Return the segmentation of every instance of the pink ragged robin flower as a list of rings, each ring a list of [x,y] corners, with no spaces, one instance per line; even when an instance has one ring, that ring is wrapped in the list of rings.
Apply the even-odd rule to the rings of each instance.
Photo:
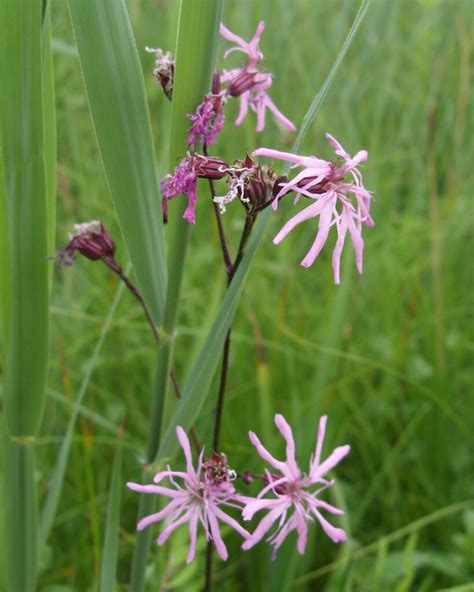
[[[195,114],[188,114],[187,117],[193,122],[188,131],[188,136],[187,143],[189,146],[198,144],[205,145],[214,144],[223,127],[225,118],[222,107],[224,98],[219,94],[215,94],[209,93],[197,108]]]
[[[253,152],[253,156],[260,156],[284,161],[292,164],[292,168],[304,167],[293,179],[280,185],[281,189],[275,197],[272,208],[277,209],[279,201],[282,197],[290,192],[296,192],[295,204],[302,195],[314,201],[290,219],[273,239],[274,244],[278,244],[297,226],[305,221],[319,217],[318,231],[314,242],[301,264],[304,268],[312,265],[325,245],[331,227],[336,225],[337,237],[332,260],[334,279],[336,284],[340,284],[340,259],[347,232],[351,238],[355,254],[357,269],[361,275],[363,267],[363,250],[362,225],[372,227],[374,223],[370,215],[372,195],[365,189],[358,165],[368,159],[368,152],[362,149],[352,158],[330,134],[326,134],[326,138],[342,162],[331,162],[312,156],[306,157],[271,149],[261,148]],[[347,180],[347,174],[353,179]]]
[[[250,109],[256,113],[257,117],[256,131],[261,132],[265,126],[266,109],[270,110],[279,124],[284,128],[290,131],[295,131],[296,127],[277,107],[267,92],[272,84],[272,75],[268,72],[262,72],[258,70],[258,64],[264,58],[259,48],[260,37],[264,30],[266,24],[262,20],[258,26],[255,34],[251,41],[247,42],[242,38],[234,34],[221,23],[220,34],[227,40],[233,42],[236,46],[226,51],[224,57],[235,51],[241,51],[247,56],[248,60],[244,67],[224,72],[221,78],[222,83],[227,83],[226,95],[233,97],[240,97],[240,110],[234,124],[238,126],[242,124]]]
[[[248,550],[260,541],[276,522],[277,528],[268,540],[273,547],[273,560],[284,539],[295,529],[297,533],[297,549],[300,554],[304,553],[308,535],[308,524],[317,521],[331,540],[336,543],[346,541],[347,537],[344,531],[331,525],[320,512],[325,511],[334,515],[341,515],[343,511],[318,498],[322,492],[333,485],[334,480],[329,481],[324,477],[350,452],[350,446],[346,445],[336,448],[325,461],[321,462],[321,455],[326,428],[327,416],[323,416],[320,420],[315,451],[311,458],[308,474],[303,473],[297,463],[295,456],[295,445],[291,428],[282,415],[276,414],[275,423],[286,443],[286,461],[278,460],[264,447],[255,433],[249,431],[249,436],[259,455],[272,467],[271,471],[266,471],[266,485],[255,499],[248,500],[243,511],[244,520],[250,520],[258,511],[267,511],[255,530],[242,546],[243,550]],[[272,498],[263,497],[272,493]]]
[[[221,534],[219,522],[229,525],[246,539],[249,534],[238,522],[223,511],[222,506],[241,508],[232,483],[236,473],[229,468],[225,455],[214,453],[210,460],[203,462],[203,450],[199,456],[197,469],[194,468],[189,440],[183,429],[178,425],[176,432],[186,460],[186,471],[176,471],[169,468],[155,475],[153,485],[144,485],[128,482],[127,487],[140,493],[160,495],[170,499],[169,503],[160,511],[144,518],[137,524],[137,529],[141,530],[156,522],[165,521],[166,525],[157,539],[157,544],[162,545],[177,527],[188,524],[190,543],[187,556],[188,563],[193,560],[196,548],[198,525],[201,524],[204,529],[207,540],[213,541],[218,553],[223,560],[227,559],[228,553]],[[167,478],[173,487],[165,487],[157,484]]]

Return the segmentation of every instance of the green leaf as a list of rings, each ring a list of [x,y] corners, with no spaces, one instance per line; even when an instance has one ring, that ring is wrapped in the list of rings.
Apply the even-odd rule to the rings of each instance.
[[[47,246],[47,202],[44,153],[42,85],[41,2],[37,0],[30,4],[28,10],[12,0],[0,3],[0,82],[2,90],[0,100],[0,120],[2,135],[5,186],[2,191],[3,208],[6,212],[8,244],[2,238],[2,260],[6,263],[2,281],[4,314],[8,314],[5,330],[6,370],[4,397],[6,423],[10,434],[16,436],[30,436],[36,434],[41,421],[45,395],[45,385],[48,357],[48,277]]]
[[[116,589],[116,578],[118,550],[120,515],[120,508],[121,492],[123,485],[121,478],[122,444],[120,441],[117,449],[112,474],[107,511],[106,525],[101,568],[100,587],[100,592],[109,592]]]
[[[3,343],[7,344],[7,336],[8,320],[10,317],[10,275],[10,253],[8,235],[8,212],[4,172],[3,155],[2,138],[0,133],[0,300],[1,314],[0,319],[2,326],[2,333]]]
[[[4,468],[6,477],[4,483],[4,495],[5,529],[4,534],[5,562],[7,581],[6,590],[14,592],[34,592],[36,588],[36,578],[38,562],[37,523],[37,500],[35,478],[35,444],[33,440],[20,442],[5,438],[5,457]]]
[[[241,263],[225,296],[212,327],[191,371],[180,400],[176,407],[159,449],[157,459],[162,460],[171,457],[176,453],[178,445],[175,433],[176,426],[180,425],[186,430],[190,428],[199,414],[208,395],[212,380],[217,368],[227,332],[231,326],[238,303],[240,299],[250,267],[272,211],[268,209],[260,215]],[[353,38],[359,27],[369,6],[370,0],[364,0],[345,41],[327,78],[320,90],[316,95],[303,120],[302,126],[291,150],[296,152],[310,127],[333,81]]]
[[[90,108],[109,189],[142,293],[156,323],[161,323],[165,304],[166,274],[161,212],[152,138],[143,78],[132,30],[123,0],[92,2],[88,0],[69,0],[69,6],[77,43]]]
[[[47,101],[51,96],[43,91],[42,48],[49,43],[50,29],[42,26],[42,0],[31,0],[27,8],[14,0],[4,0],[0,5],[0,147],[0,211],[1,217],[0,262],[2,267],[0,283],[6,365],[3,394],[5,414],[4,458],[6,479],[4,486],[5,522],[4,540],[7,590],[29,592],[35,591],[38,559],[37,513],[35,473],[35,437],[39,429],[43,412],[48,358],[48,228],[49,200],[46,183],[44,126],[50,124],[55,104],[47,105],[48,117],[43,109],[43,97]]]
[[[56,205],[57,159],[57,144],[55,99],[54,76],[51,41],[51,32],[50,1],[43,20],[42,43],[43,100],[44,120],[45,171],[46,177],[48,220],[48,253],[52,256],[55,252]],[[51,281],[54,268],[51,264],[49,272]]]

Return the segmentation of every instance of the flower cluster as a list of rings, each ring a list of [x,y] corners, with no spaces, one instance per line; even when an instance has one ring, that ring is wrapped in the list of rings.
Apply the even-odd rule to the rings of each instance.
[[[362,233],[364,226],[370,227],[374,225],[370,212],[372,197],[364,186],[359,166],[369,158],[366,150],[360,150],[353,158],[332,135],[326,134],[329,143],[335,152],[336,159],[330,161],[313,156],[302,156],[269,148],[253,150],[252,157],[264,157],[285,162],[292,168],[301,167],[300,171],[291,179],[284,177],[279,178],[271,168],[262,166],[247,156],[228,165],[222,159],[211,157],[221,164],[210,174],[203,174],[198,170],[208,157],[188,154],[177,166],[173,175],[166,175],[161,182],[163,212],[166,220],[168,201],[178,195],[183,195],[189,200],[183,218],[194,225],[197,196],[197,178],[224,179],[229,188],[223,195],[213,194],[213,201],[218,204],[220,212],[224,214],[227,205],[237,199],[241,202],[248,216],[254,216],[271,204],[275,212],[279,203],[286,195],[294,194],[294,206],[303,198],[311,202],[287,221],[272,241],[277,245],[286,238],[291,231],[307,220],[318,220],[316,237],[300,265],[306,268],[312,266],[327,242],[331,228],[335,226],[337,237],[332,256],[333,277],[336,284],[340,284],[340,262],[345,239],[349,235],[354,249],[357,271],[362,274],[364,244]],[[259,68],[264,57],[259,46],[265,24],[262,20],[258,25],[255,34],[249,42],[234,33],[221,22],[220,35],[234,45],[224,53],[224,58],[235,52],[243,53],[246,59],[243,66],[214,75],[212,90],[192,114],[187,114],[192,123],[188,131],[188,146],[195,147],[202,144],[205,154],[208,145],[214,144],[223,128],[225,118],[223,108],[228,100],[237,96],[240,100],[240,111],[235,123],[240,126],[251,108],[257,115],[257,131],[262,131],[265,125],[265,110],[269,109],[284,128],[294,131],[296,127],[276,107],[268,94],[273,79],[270,73]],[[157,63],[154,74],[167,77],[172,70],[164,68],[172,60],[161,50],[149,50],[155,52]]]
[[[179,195],[184,195],[188,201],[188,205],[182,217],[191,224],[195,224],[195,211],[197,203],[197,178],[213,180],[225,179],[228,185],[228,190],[223,196],[214,196],[214,202],[218,204],[221,212],[226,212],[226,205],[238,198],[249,212],[270,204],[278,178],[271,168],[260,166],[247,156],[244,160],[239,160],[230,165],[221,159],[214,157],[208,157],[195,153],[186,155],[175,169],[173,175],[166,175],[162,180],[160,185],[163,196],[164,212],[166,217],[167,209],[167,202]]]
[[[224,125],[225,118],[222,106],[223,102],[223,97],[219,94],[209,93],[198,107],[194,114],[188,114],[188,118],[192,121],[192,125],[188,131],[188,138],[187,142],[189,146],[196,144],[209,145],[214,144]]]
[[[274,531],[267,540],[273,546],[273,559],[284,541],[292,531],[297,531],[297,548],[299,553],[304,553],[308,536],[308,524],[318,522],[332,541],[336,543],[345,541],[347,537],[344,531],[331,525],[321,512],[340,516],[343,511],[319,498],[321,493],[333,485],[335,480],[327,480],[326,475],[351,451],[348,445],[336,448],[325,461],[321,461],[321,456],[327,421],[326,415],[320,419],[315,451],[311,458],[308,474],[303,473],[297,464],[295,452],[295,444],[291,428],[282,415],[276,414],[275,423],[286,443],[286,461],[279,461],[264,447],[255,433],[249,432],[250,440],[260,457],[271,466],[271,471],[266,469],[262,479],[265,485],[256,497],[243,496],[236,491],[234,484],[237,475],[229,466],[226,455],[214,453],[209,460],[204,461],[204,449],[199,456],[197,469],[194,468],[189,440],[182,427],[177,426],[176,433],[186,460],[186,471],[176,471],[169,468],[156,474],[154,478],[154,484],[143,485],[129,482],[128,487],[137,492],[162,496],[170,500],[161,511],[144,518],[137,524],[137,529],[141,530],[156,522],[164,522],[164,527],[156,542],[161,546],[178,527],[188,524],[190,543],[187,558],[189,563],[195,555],[198,525],[202,526],[207,539],[213,542],[221,558],[227,560],[228,553],[221,534],[220,523],[226,524],[235,530],[244,540],[241,548],[248,550],[262,540],[274,526]],[[267,512],[251,534],[222,508],[241,512],[243,519],[249,522],[257,512]],[[241,476],[244,483],[250,483],[249,472],[243,472]],[[164,479],[168,479],[172,487],[166,487],[161,484]]]

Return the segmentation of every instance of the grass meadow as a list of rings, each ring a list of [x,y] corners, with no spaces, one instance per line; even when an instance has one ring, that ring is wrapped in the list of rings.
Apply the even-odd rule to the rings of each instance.
[[[469,0],[374,0],[299,151],[332,158],[323,133],[331,132],[352,154],[365,147],[370,156],[363,168],[365,185],[373,194],[374,228],[365,232],[364,274],[358,277],[349,245],[344,251],[341,286],[332,283],[330,244],[309,270],[298,266],[314,237],[314,226],[306,223],[279,246],[272,245],[272,238],[291,214],[291,203],[283,203],[268,225],[236,313],[221,444],[233,466],[252,471],[258,462],[248,443],[247,430],[256,430],[271,450],[282,452],[281,440],[273,424],[273,413],[282,412],[293,427],[304,466],[313,448],[319,415],[329,414],[326,450],[349,442],[353,451],[338,468],[334,499],[346,512],[339,522],[350,535],[348,543],[335,547],[317,526],[312,528],[306,555],[298,556],[292,536],[273,562],[265,544],[243,554],[234,533],[226,537],[231,560],[216,563],[216,589],[224,591],[425,592],[474,590],[474,409],[472,375],[473,333],[473,172],[472,65],[474,4]],[[42,503],[76,397],[83,396],[54,525],[48,540],[41,548],[38,588],[45,592],[98,591],[110,484],[120,430],[123,434],[117,590],[126,592],[134,543],[138,495],[125,488],[125,481],[139,481],[147,438],[156,348],[138,304],[105,266],[80,258],[74,266],[55,273],[51,298],[50,367],[35,477]],[[223,20],[231,30],[250,39],[259,20],[267,21],[261,45],[267,68],[275,74],[271,98],[299,127],[306,110],[328,74],[359,8],[356,0],[226,0]],[[53,0],[51,7],[58,143],[56,247],[66,244],[73,223],[95,219],[102,220],[117,243],[117,259],[126,267],[129,259],[103,173],[66,1]],[[186,262],[174,353],[177,376],[184,383],[225,292],[225,275],[209,198],[203,183]],[[153,57],[144,51],[145,46],[174,50],[178,8],[177,0],[128,0],[127,4],[144,74],[159,176],[167,173],[171,107],[152,77]],[[186,566],[187,530],[177,532],[163,548],[153,545],[159,529],[154,528],[146,576],[147,590],[202,590],[206,540],[199,539],[197,560]],[[269,117],[265,132],[255,133],[255,119],[250,116],[239,129],[232,125],[238,106],[226,106],[228,122],[219,141],[219,154],[231,161],[260,146],[290,151],[295,134],[282,132]],[[203,441],[210,447],[217,378],[195,426]],[[235,253],[242,220],[238,204],[231,204],[223,220]],[[223,52],[229,45],[218,40],[217,65],[224,68]]]

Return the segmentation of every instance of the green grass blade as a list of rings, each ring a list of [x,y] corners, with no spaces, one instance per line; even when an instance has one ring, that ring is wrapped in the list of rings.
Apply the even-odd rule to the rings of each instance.
[[[166,272],[158,181],[155,169],[154,152],[143,78],[137,51],[124,0],[100,2],[91,2],[87,0],[69,0],[69,6],[77,43],[89,104],[108,185],[138,281],[146,302],[156,323],[161,323],[165,304]]]
[[[176,52],[175,53],[176,63],[173,98],[170,152],[170,171],[174,168],[178,160],[187,150],[186,141],[189,124],[186,114],[194,111],[204,96],[210,89],[214,60],[216,41],[222,6],[221,0],[182,0],[181,4]],[[154,387],[149,438],[147,449],[147,461],[151,462],[155,458],[160,441],[163,413],[173,350],[173,337],[175,330],[184,265],[190,230],[189,224],[182,219],[184,208],[176,207],[169,222],[171,235],[170,240],[168,267],[169,271],[166,304],[163,327],[165,335],[158,352],[156,379]],[[146,563],[151,537],[150,528],[137,534],[132,565],[131,590],[137,592],[143,589]],[[152,511],[153,499],[149,496],[142,496],[140,500],[139,519]]]
[[[178,447],[175,431],[176,426],[180,425],[185,429],[189,429],[198,416],[208,394],[211,383],[219,362],[221,352],[227,332],[231,325],[252,262],[271,214],[271,210],[266,210],[259,219],[240,266],[223,300],[215,321],[191,371],[180,400],[174,412],[158,452],[158,459],[164,459],[174,455]],[[362,22],[371,0],[364,0],[345,41],[326,80],[315,97],[303,119],[303,124],[295,140],[292,151],[296,152],[310,127],[333,81],[353,38]]]
[[[1,314],[0,319],[2,327],[2,335],[3,343],[7,344],[7,334],[8,320],[10,317],[10,275],[10,252],[8,236],[8,212],[4,170],[3,155],[2,138],[0,133],[0,302]]]
[[[121,493],[123,485],[121,478],[122,448],[122,444],[119,443],[117,450],[113,468],[109,495],[102,560],[100,582],[100,592],[109,592],[116,589],[116,578],[118,551],[120,516],[120,507]]]
[[[56,116],[55,101],[54,74],[51,41],[51,31],[50,2],[48,2],[47,10],[43,20],[42,41],[43,102],[44,116],[45,171],[46,177],[47,198],[48,236],[48,254],[54,255],[55,249],[56,207],[57,152]],[[51,280],[54,267],[50,265],[50,278]]]
[[[45,544],[51,531],[57,511],[73,437],[76,423],[83,400],[88,387],[102,347],[121,297],[125,288],[124,284],[120,283],[115,296],[109,309],[90,359],[87,364],[85,374],[77,395],[66,432],[64,435],[54,469],[51,476],[48,492],[41,513],[39,533],[40,541],[41,546]],[[128,268],[124,271],[128,274]]]
[[[5,457],[4,468],[6,477],[4,483],[5,538],[4,543],[7,586],[6,590],[13,592],[34,592],[36,588],[36,575],[38,560],[37,527],[37,504],[35,480],[35,456],[34,441],[24,442],[18,442],[6,437],[5,446]]]
[[[6,379],[4,393],[5,414],[8,430],[13,436],[30,436],[37,432],[41,419],[45,395],[45,385],[48,356],[48,273],[47,250],[47,203],[44,152],[41,55],[41,1],[32,2],[27,11],[17,2],[7,1],[0,4],[0,20],[1,54],[0,58],[1,106],[0,115],[1,119],[7,218],[9,291],[1,297],[9,313],[6,335]]]

